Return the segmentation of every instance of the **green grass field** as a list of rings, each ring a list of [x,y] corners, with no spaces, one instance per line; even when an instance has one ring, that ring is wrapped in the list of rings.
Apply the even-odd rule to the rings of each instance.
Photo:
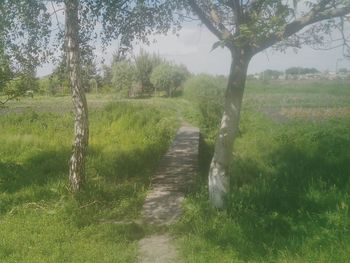
[[[227,211],[217,212],[208,205],[206,179],[208,166],[213,148],[213,139],[209,136],[203,143],[200,157],[202,182],[197,192],[188,198],[185,206],[186,212],[181,221],[173,230],[179,237],[179,245],[187,262],[328,262],[347,262],[350,254],[350,219],[349,215],[350,195],[350,85],[343,83],[317,83],[313,84],[283,83],[248,83],[242,114],[239,137],[235,144],[231,171],[232,185],[231,204]]]
[[[137,217],[149,184],[149,179],[158,161],[167,148],[178,125],[177,117],[166,111],[161,111],[157,107],[120,102],[115,104],[111,104],[101,109],[93,109],[90,114],[91,136],[87,166],[88,183],[83,192],[73,199],[67,188],[68,161],[71,149],[73,122],[72,114],[56,108],[53,113],[38,113],[31,111],[21,113],[5,114],[0,116],[0,239],[0,262],[135,262],[137,255],[136,241],[144,235],[142,227],[131,224],[115,224],[114,222],[127,222]]]
[[[89,95],[91,133],[87,169],[88,183],[83,192],[73,199],[67,188],[68,166],[72,140],[73,120],[70,97],[36,97],[10,103],[8,108],[0,110],[0,262],[137,262],[137,241],[151,229],[127,222],[137,218],[149,184],[149,179],[158,161],[169,145],[182,117],[200,126],[203,134],[200,150],[200,175],[195,192],[189,195],[184,205],[185,212],[180,222],[170,229],[186,262],[347,262],[350,254],[350,219],[349,215],[350,197],[350,87],[349,83],[248,83],[243,109],[239,136],[233,153],[231,206],[222,213],[211,208],[207,200],[206,177],[220,112],[216,105],[211,113],[204,111],[214,108],[208,105],[197,110],[198,103],[190,98],[152,99],[117,100],[111,95]]]

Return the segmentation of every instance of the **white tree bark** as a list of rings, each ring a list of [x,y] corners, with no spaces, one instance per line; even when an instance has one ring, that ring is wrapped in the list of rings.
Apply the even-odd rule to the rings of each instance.
[[[85,162],[89,136],[88,114],[87,103],[84,90],[82,86],[80,58],[79,41],[79,21],[78,16],[79,0],[65,0],[65,10],[66,18],[65,22],[66,26],[66,45],[68,69],[75,117],[74,126],[75,137],[73,145],[73,152],[70,161],[69,179],[71,190],[75,192],[79,191],[83,185],[85,178]]]
[[[244,91],[247,69],[251,57],[242,49],[235,49],[232,53],[232,62],[226,93],[224,107],[224,111],[220,127],[219,134],[216,140],[215,148],[209,171],[209,198],[212,205],[217,208],[221,209],[226,207],[230,189],[230,178],[228,172],[229,167],[232,156],[233,143],[237,135],[240,116],[241,105]]]

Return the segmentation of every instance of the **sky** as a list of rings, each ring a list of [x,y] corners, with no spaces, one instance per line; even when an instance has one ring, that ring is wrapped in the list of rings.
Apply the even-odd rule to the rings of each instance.
[[[141,48],[151,52],[158,53],[161,57],[179,64],[183,64],[192,72],[196,74],[201,73],[205,73],[217,75],[228,75],[230,64],[230,55],[227,49],[218,48],[211,51],[213,45],[217,40],[215,36],[203,26],[192,24],[185,24],[177,36],[173,34],[163,35],[156,35],[149,38],[154,40],[150,45],[140,44],[135,44],[133,53],[137,54]],[[343,57],[341,48],[327,51],[318,51],[308,47],[304,47],[296,53],[291,49],[284,53],[277,52],[269,49],[255,56],[252,60],[248,69],[248,73],[252,74],[260,72],[266,69],[271,69],[283,71],[288,68],[296,66],[309,67],[313,67],[323,71],[327,70],[334,71],[338,68],[346,68],[350,69],[350,60]],[[98,60],[104,59],[106,65],[111,64],[112,54],[117,48],[117,43],[115,42],[103,52],[101,48],[97,48],[96,53]],[[37,70],[37,76],[44,76],[51,73],[53,68],[52,64],[46,64]]]

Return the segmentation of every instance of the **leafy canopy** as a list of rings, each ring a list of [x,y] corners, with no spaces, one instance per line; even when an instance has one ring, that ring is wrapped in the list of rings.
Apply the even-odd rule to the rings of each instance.
[[[350,1],[346,0],[320,0],[300,1],[296,0],[292,1],[286,0],[225,0],[187,0],[192,10],[208,28],[220,40],[212,47],[224,46],[228,47],[231,51],[237,48],[242,48],[253,55],[273,45],[280,50],[289,47],[294,47],[298,48],[305,43],[316,47],[336,45],[344,45],[344,54],[350,55],[350,39],[349,32],[346,28],[350,21]]]

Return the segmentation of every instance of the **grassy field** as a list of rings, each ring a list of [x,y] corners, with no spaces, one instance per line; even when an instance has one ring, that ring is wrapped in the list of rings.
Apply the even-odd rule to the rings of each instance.
[[[202,183],[197,192],[186,200],[186,212],[182,220],[173,230],[179,237],[179,245],[187,262],[342,262],[347,262],[350,254],[350,161],[350,85],[343,83],[248,83],[241,120],[240,133],[235,145],[231,170],[232,182],[231,206],[225,212],[218,212],[211,208],[207,201],[207,192],[206,179],[208,166],[213,147],[213,141],[210,135],[202,144],[201,157],[201,167]]]
[[[92,108],[90,116],[91,136],[87,166],[88,183],[83,192],[74,199],[67,189],[68,162],[72,142],[73,120],[72,114],[59,104],[50,112],[42,113],[29,110],[29,105],[23,113],[9,113],[0,115],[0,262],[135,262],[137,255],[136,241],[145,234],[141,226],[113,222],[127,222],[138,217],[139,211],[149,184],[149,179],[158,161],[171,141],[179,121],[173,112],[165,110],[160,111],[159,107],[120,102],[102,107]],[[37,104],[58,100],[68,104],[69,98],[56,98],[52,99],[38,98]],[[21,106],[34,102],[26,99]]]
[[[185,200],[185,213],[180,222],[171,228],[185,262],[347,262],[350,254],[350,161],[350,85],[346,83],[253,83],[248,83],[244,102],[240,130],[233,154],[231,206],[224,212],[215,211],[208,203],[206,177],[220,114],[220,92],[208,93],[213,98],[200,100],[195,97],[168,99],[139,99],[118,101],[111,95],[89,95],[91,134],[87,170],[88,183],[85,191],[74,199],[67,190],[68,161],[70,154],[73,128],[70,97],[42,97],[28,98],[9,104],[9,108],[0,110],[0,262],[137,262],[137,241],[150,230],[139,225],[126,223],[137,217],[149,184],[149,178],[172,139],[182,117],[200,126],[203,134],[200,150],[200,174],[197,190]]]

